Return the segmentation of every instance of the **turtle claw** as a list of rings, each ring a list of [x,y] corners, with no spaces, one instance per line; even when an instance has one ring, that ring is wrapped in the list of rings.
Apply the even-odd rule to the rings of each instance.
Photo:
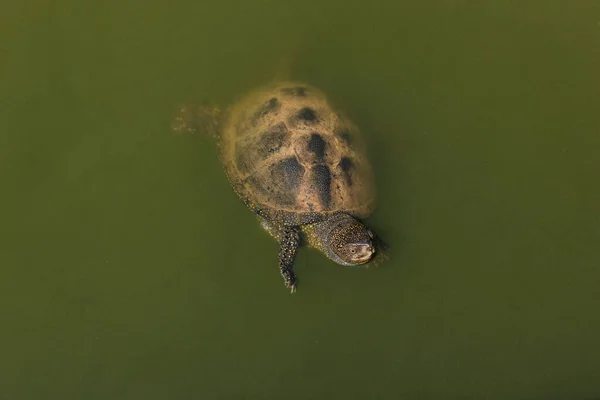
[[[295,293],[297,288],[296,279],[286,279],[285,281],[285,285],[287,289],[289,289],[291,294],[293,294]]]

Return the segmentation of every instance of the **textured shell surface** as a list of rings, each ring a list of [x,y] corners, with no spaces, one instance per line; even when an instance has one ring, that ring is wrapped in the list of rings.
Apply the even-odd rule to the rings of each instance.
[[[253,92],[242,98],[228,109],[222,125],[220,140],[221,157],[228,177],[237,193],[252,210],[269,220],[277,220],[290,225],[303,224],[317,221],[334,212],[342,211],[359,218],[366,218],[372,212],[375,200],[372,169],[364,153],[359,130],[350,120],[332,107],[323,92],[308,84],[297,82],[279,82]]]

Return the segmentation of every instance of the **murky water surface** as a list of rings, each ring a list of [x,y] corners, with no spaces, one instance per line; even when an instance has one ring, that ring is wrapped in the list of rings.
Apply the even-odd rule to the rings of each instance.
[[[359,399],[408,398],[574,399],[600,397],[600,155],[600,4],[596,1],[552,2],[378,1],[201,1],[96,3],[62,0],[56,3],[36,0],[3,5],[0,20],[0,177],[2,190],[0,198],[0,399]],[[364,130],[377,179],[380,207],[369,223],[392,246],[392,258],[378,269],[343,269],[313,250],[301,250],[296,264],[301,286],[293,297],[284,289],[276,264],[277,246],[232,192],[218,162],[216,149],[207,138],[170,135],[171,120],[180,103],[209,100],[225,105],[240,94],[270,80],[287,62],[295,77],[321,87]]]

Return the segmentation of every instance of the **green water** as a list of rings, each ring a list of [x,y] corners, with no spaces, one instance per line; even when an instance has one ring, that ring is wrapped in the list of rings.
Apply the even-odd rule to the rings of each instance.
[[[444,399],[588,399],[600,396],[600,3],[596,1],[304,1],[249,1],[101,2],[32,0],[1,5],[0,20],[0,399]],[[175,111],[182,102],[210,99],[223,103],[271,78],[283,54],[293,54],[294,77],[321,87],[365,130],[379,190],[379,209],[369,223],[392,247],[392,258],[379,269],[344,269],[312,250],[301,250],[297,262],[299,289],[293,297],[285,290],[276,266],[277,244],[258,227],[255,218],[233,194],[216,159],[216,149],[204,138],[173,136],[168,130]]]

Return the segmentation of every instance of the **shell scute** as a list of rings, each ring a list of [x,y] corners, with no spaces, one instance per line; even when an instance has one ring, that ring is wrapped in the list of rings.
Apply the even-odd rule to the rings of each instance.
[[[221,139],[221,157],[228,176],[237,193],[243,198],[248,206],[265,218],[295,224],[313,222],[331,213],[343,211],[357,217],[367,217],[374,208],[374,187],[371,167],[360,145],[360,132],[348,119],[334,110],[322,92],[312,86],[296,83],[282,83],[252,93],[230,108],[223,125]]]

